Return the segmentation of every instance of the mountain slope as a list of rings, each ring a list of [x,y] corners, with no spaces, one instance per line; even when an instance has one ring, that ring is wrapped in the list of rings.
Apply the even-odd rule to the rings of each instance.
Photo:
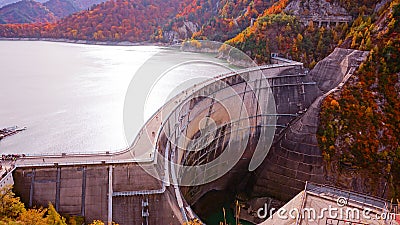
[[[0,8],[7,5],[21,1],[22,0],[0,0]],[[36,1],[42,3],[48,1],[46,0],[38,0]]]
[[[61,38],[85,40],[96,41],[129,41],[133,42],[148,41],[153,34],[167,21],[175,16],[178,12],[180,0],[172,0],[168,1],[160,0],[140,0],[136,1],[126,0],[120,0],[116,1],[108,1],[95,6],[90,10],[85,10],[72,15],[52,24],[43,24],[19,26],[7,25],[0,26],[0,37],[34,37]]]
[[[338,4],[334,4],[329,1],[322,1],[314,0],[304,1],[298,0],[294,0],[289,3],[285,9],[285,11],[291,14],[298,16],[318,16],[322,17],[329,16],[348,16],[349,14],[346,9],[345,9]]]
[[[99,4],[106,1],[107,0],[69,0],[73,3],[74,7],[78,8],[80,10],[86,10],[90,8],[95,5]]]
[[[0,23],[22,23],[43,22],[53,22],[57,20],[54,14],[40,3],[33,1],[29,0],[26,0],[8,5],[0,9]]]
[[[46,8],[52,12],[56,17],[61,18],[65,17],[80,10],[81,9],[77,7],[69,0],[49,0],[43,4]]]
[[[178,15],[164,27],[164,31],[165,41],[170,42],[179,39],[193,38],[200,39],[205,39],[205,38],[217,41],[224,41],[233,37],[245,28],[251,24],[252,19],[257,18],[264,10],[272,5],[273,1],[267,0],[238,0],[234,1],[224,0],[194,0],[190,1],[187,1],[187,4],[182,4]],[[182,32],[182,30],[188,23],[197,29],[185,29],[189,32]]]
[[[305,66],[313,67],[317,61],[321,60],[331,53],[338,43],[340,39],[344,38],[347,30],[347,24],[341,24],[329,27],[323,26],[319,27],[312,22],[305,25],[298,16],[284,13],[281,10],[287,11],[296,0],[290,3],[284,10],[287,2],[283,1],[278,2],[272,7],[264,11],[263,15],[258,18],[251,27],[250,26],[233,38],[227,41],[227,43],[240,49],[248,54],[260,63],[269,63],[271,53],[279,53],[289,58],[303,62]],[[324,0],[320,0],[317,4],[331,4]]]
[[[223,41],[233,37],[249,25],[266,9],[272,5],[273,0],[238,0],[234,2],[226,0],[188,0],[180,1],[174,0],[168,1],[154,0],[150,1],[140,0],[114,0],[95,6],[91,10],[82,12],[51,25],[23,26],[6,26],[0,27],[0,36],[5,37],[43,37],[77,39],[100,41],[142,41],[146,40],[172,42],[193,37],[199,39],[207,39]],[[62,12],[55,12],[59,16],[63,16]],[[57,3],[62,0],[51,0]],[[79,0],[72,0],[73,4]],[[279,3],[288,1],[282,0]]]
[[[32,1],[22,0],[0,0],[0,23],[3,24],[9,23],[13,24],[18,23],[24,23],[47,22],[53,22],[57,19],[63,18],[81,10],[87,10],[95,5],[105,1],[105,0],[38,0]],[[53,16],[51,14],[52,12]]]

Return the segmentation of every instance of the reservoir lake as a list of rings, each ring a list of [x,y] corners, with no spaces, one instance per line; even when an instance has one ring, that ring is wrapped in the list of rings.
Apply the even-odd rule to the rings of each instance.
[[[137,97],[144,105],[137,104],[137,110],[133,116],[134,133],[138,132],[145,122],[155,111],[176,94],[195,83],[232,70],[226,62],[208,54],[191,53],[157,46],[109,46],[37,41],[0,41],[0,129],[16,125],[20,127],[26,126],[27,130],[0,140],[0,154],[44,154],[112,152],[124,149],[131,144],[132,138],[125,138],[123,115],[125,96],[132,80],[137,82],[136,87],[141,86],[140,82],[150,83],[151,88],[140,90],[144,94]],[[162,74],[158,73],[152,73],[135,80],[138,71],[145,65],[146,68],[157,68],[165,63],[174,66],[173,58],[186,59],[194,62],[176,66]]]

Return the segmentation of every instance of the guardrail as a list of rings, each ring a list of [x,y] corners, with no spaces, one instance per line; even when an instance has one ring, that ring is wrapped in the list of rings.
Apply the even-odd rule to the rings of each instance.
[[[27,163],[24,162],[19,164],[17,160],[16,168],[32,167],[36,167],[57,166],[64,166],[85,165],[90,165],[109,164],[113,164],[134,163],[147,163],[152,162],[151,160],[147,159],[132,159],[120,160],[116,160],[110,159],[112,160],[91,160],[79,161],[59,162],[53,162],[35,163],[31,163],[27,162]]]
[[[369,206],[381,211],[384,210],[388,210],[388,206],[389,204],[387,200],[382,198],[370,196],[365,194],[353,191],[345,190],[335,187],[328,185],[322,184],[318,184],[307,182],[305,189],[308,193],[312,193],[322,198],[326,197],[330,198],[338,197],[342,197],[346,198],[348,203],[352,202],[358,205],[363,206]]]
[[[161,194],[165,192],[166,188],[166,187],[162,181],[162,188],[160,189],[150,190],[132,191],[115,192],[114,191],[112,195],[113,197],[128,196],[147,195],[157,194]]]
[[[112,151],[101,151],[79,152],[57,153],[34,154],[26,153],[24,158],[28,159],[31,158],[40,158],[47,157],[45,158],[58,157],[85,157],[108,156],[124,154],[134,148],[138,142],[141,135],[144,133],[147,123],[145,123],[140,130],[137,135],[132,144],[128,147]],[[193,86],[187,89],[190,90],[198,90],[211,84],[217,79],[220,79],[235,75],[267,69],[284,67],[297,66],[301,66],[304,64],[299,62],[289,60],[287,63],[277,64],[270,64],[248,68],[226,73],[221,74],[213,78],[208,79]],[[159,109],[152,115],[148,121],[153,120],[164,108],[164,106]],[[177,99],[182,97],[182,95],[177,95],[170,100],[167,104],[169,104]],[[266,76],[269,79],[278,78],[281,76]],[[299,74],[299,76],[304,76],[304,74]],[[185,99],[190,96],[189,95],[185,97]],[[154,160],[154,157],[153,158],[150,160]],[[154,153],[155,153],[156,149],[155,148]],[[155,154],[151,154],[154,156]]]

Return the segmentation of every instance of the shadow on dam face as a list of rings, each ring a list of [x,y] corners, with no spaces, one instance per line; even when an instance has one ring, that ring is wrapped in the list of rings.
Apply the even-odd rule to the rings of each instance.
[[[223,82],[233,89],[238,98],[232,101],[225,92],[223,84],[215,88],[223,101],[215,101],[211,84],[204,90],[201,97],[194,96],[186,102],[165,122],[157,143],[159,149],[168,149],[170,153],[168,160],[172,162],[170,183],[178,185],[184,200],[190,206],[204,219],[210,215],[206,206],[211,204],[218,208],[230,203],[239,196],[253,198],[269,196],[282,201],[287,201],[303,190],[306,181],[325,183],[322,155],[316,139],[318,123],[319,107],[325,96],[344,83],[366,55],[364,52],[337,48],[327,59],[322,61],[309,73],[301,66],[290,66],[277,69],[266,69],[265,84],[257,86],[255,76],[252,72],[226,78]],[[249,169],[252,159],[257,158],[257,151],[260,147],[269,154],[265,157],[260,157],[261,166],[254,170]],[[274,101],[274,111],[259,111],[260,104],[268,104],[268,100],[271,95]],[[254,79],[253,89],[248,90],[247,85],[252,79],[239,79],[244,76]],[[270,92],[258,92],[267,86]],[[199,121],[206,121],[205,126]],[[232,115],[240,116],[233,119]],[[260,96],[264,97],[260,102]]]
[[[224,80],[213,88],[208,87],[204,90],[199,91],[202,95],[196,96],[181,104],[165,122],[158,140],[158,149],[165,149],[170,152],[168,159],[171,163],[171,173],[170,182],[178,186],[185,202],[205,221],[209,221],[212,213],[221,212],[223,207],[230,211],[230,206],[238,195],[252,197],[252,187],[255,182],[255,172],[248,169],[252,159],[256,156],[262,162],[266,154],[255,153],[258,148],[267,153],[275,136],[275,130],[281,130],[282,126],[277,125],[277,120],[282,123],[291,119],[286,115],[279,117],[275,109],[275,100],[268,79],[264,77],[257,78],[257,74],[246,73],[244,79],[240,76],[232,76]],[[288,73],[298,73],[301,68],[294,68],[290,67],[269,71],[271,76]],[[292,108],[297,111],[291,114],[294,115],[298,112],[298,108]]]

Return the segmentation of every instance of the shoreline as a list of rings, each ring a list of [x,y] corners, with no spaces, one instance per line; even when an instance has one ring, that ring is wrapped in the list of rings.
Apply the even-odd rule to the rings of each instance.
[[[43,41],[52,42],[63,43],[82,44],[91,45],[112,46],[149,46],[168,47],[172,47],[177,46],[177,44],[173,44],[157,42],[151,42],[147,41],[143,42],[136,42],[122,41],[118,42],[112,41],[100,41],[78,40],[65,39],[47,38],[10,38],[0,37],[0,41]]]
[[[164,48],[174,48],[178,47],[182,51],[186,52],[207,53],[214,53],[219,54],[218,52],[212,49],[200,50],[195,49],[197,48],[187,47],[183,46],[182,43],[186,43],[184,41],[180,43],[170,44],[172,43],[152,42],[148,41],[138,42],[122,41],[118,42],[112,41],[101,41],[79,40],[64,39],[50,38],[10,38],[0,37],[0,41],[38,41],[58,43],[80,44],[85,45],[109,46],[154,46]],[[240,67],[247,67],[247,62],[242,62],[242,60],[236,60],[230,57],[227,57],[220,54],[219,58],[226,60],[229,64]]]

